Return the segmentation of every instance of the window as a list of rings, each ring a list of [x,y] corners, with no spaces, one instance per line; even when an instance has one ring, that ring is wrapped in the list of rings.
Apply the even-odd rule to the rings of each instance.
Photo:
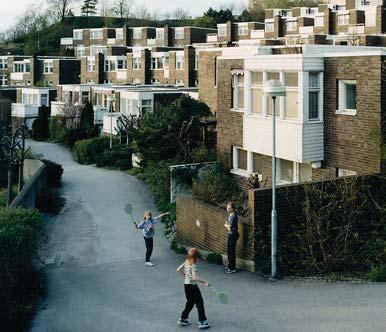
[[[51,61],[44,61],[44,72],[45,74],[49,73],[53,73],[53,62]]]
[[[317,27],[323,27],[324,25],[324,16],[316,16],[314,19],[314,26]]]
[[[199,54],[197,50],[196,49],[195,56],[195,61],[194,70],[198,70],[199,64]]]
[[[299,182],[305,182],[312,181],[312,169],[310,164],[306,164],[300,163],[299,165],[298,163],[299,169]]]
[[[285,86],[290,87],[297,87],[298,85],[298,74],[297,72],[291,73],[293,72],[289,72],[285,73]]]
[[[0,75],[0,86],[4,86],[8,84],[8,80],[7,75]]]
[[[160,84],[160,83],[159,79],[155,78],[153,78],[152,80],[151,78],[151,83],[156,85]]]
[[[227,36],[227,27],[225,26],[218,26],[218,36],[223,37]]]
[[[239,36],[243,36],[248,35],[248,27],[246,26],[242,26],[238,25],[237,32]]]
[[[14,63],[14,68],[13,72],[18,73],[23,73],[24,71],[24,64],[22,63]]]
[[[88,72],[92,72],[95,71],[95,59],[93,58],[87,58],[87,70]]]
[[[338,84],[338,108],[339,108],[337,113],[340,113],[354,115],[356,114],[356,104],[357,100],[356,91],[356,81],[354,80],[340,80]]]
[[[133,31],[133,39],[141,39],[142,37],[142,28],[134,28]]]
[[[288,118],[293,119],[297,119],[298,117],[298,92],[296,88],[296,91],[287,90],[286,92],[285,101],[285,117]],[[277,99],[277,104],[279,104],[279,99]]]
[[[41,106],[48,106],[48,95],[46,94],[41,94]]]
[[[310,71],[309,76],[309,103],[308,116],[309,120],[318,120],[319,118],[319,91],[320,89],[319,84],[318,73],[311,73]]]
[[[365,26],[376,26],[376,11],[374,10],[366,10],[365,13]]]
[[[159,40],[164,40],[164,30],[162,29],[157,29],[156,32],[156,39]]]
[[[91,30],[90,31],[90,39],[102,39],[103,37],[103,30],[99,30],[99,29],[97,30],[93,29]]]
[[[116,39],[120,40],[124,39],[124,33],[122,28],[114,30],[116,31]]]
[[[77,58],[80,58],[85,56],[85,49],[83,48],[77,48]]]
[[[234,75],[233,78],[233,109],[243,109],[244,107],[244,76],[242,75]]]
[[[290,183],[294,182],[294,163],[295,162],[282,159],[278,159],[277,166],[278,170],[277,171],[278,182],[281,182]]]
[[[83,38],[83,31],[81,30],[73,30],[73,39],[76,40],[82,40]]]
[[[286,24],[287,31],[296,31],[297,29],[297,21],[287,21]]]
[[[122,70],[127,69],[127,60],[117,60],[117,70]]]
[[[246,172],[247,168],[247,151],[238,148],[237,151],[237,169],[245,170]]]
[[[141,68],[141,59],[140,57],[137,57],[133,58],[133,69],[136,70],[140,70]]]
[[[179,79],[177,80],[176,80],[175,84],[178,86],[184,86],[184,84],[183,80]]]
[[[265,25],[265,32],[273,32],[275,31],[274,26],[274,22],[266,22]]]
[[[358,174],[356,173],[358,172],[349,170],[338,168],[337,171],[337,176],[339,177],[354,176]]]
[[[267,72],[267,81],[270,80],[280,80],[280,73],[278,72]]]
[[[252,72],[252,108],[251,112],[255,114],[262,114],[263,112],[263,98],[264,96],[262,87],[263,81],[263,72]]]
[[[175,28],[175,39],[184,39],[184,28]]]
[[[148,111],[152,111],[152,100],[150,99],[146,100],[141,100],[141,111],[144,112]]]
[[[199,83],[199,82],[196,78],[194,81],[194,86],[197,87],[198,87]]]
[[[184,55],[176,55],[176,68],[177,70],[181,70],[184,69]]]
[[[90,48],[90,56],[94,56],[98,53],[100,53],[104,54],[106,49],[106,48],[100,45],[98,46],[94,46]]]
[[[162,57],[154,57],[152,58],[151,59],[151,69],[163,69],[164,66],[163,59]]]
[[[24,66],[24,72],[26,73],[30,73],[30,63],[25,63]]]
[[[340,25],[348,25],[349,23],[349,14],[340,14],[342,15],[337,15],[337,24]]]
[[[361,0],[360,2],[361,6],[369,6],[370,4],[370,0]]]
[[[7,69],[8,67],[7,59],[0,59],[0,69]]]

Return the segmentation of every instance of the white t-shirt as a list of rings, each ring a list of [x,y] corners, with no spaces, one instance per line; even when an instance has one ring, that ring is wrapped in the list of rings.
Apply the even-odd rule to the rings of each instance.
[[[185,261],[184,266],[185,279],[184,284],[191,285],[197,285],[196,281],[193,280],[193,271],[195,274],[197,270],[197,266],[194,264],[190,265],[188,261]]]

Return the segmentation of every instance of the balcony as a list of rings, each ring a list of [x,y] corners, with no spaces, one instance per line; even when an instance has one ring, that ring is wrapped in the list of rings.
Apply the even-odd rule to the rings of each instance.
[[[95,106],[94,107],[94,120],[95,124],[103,124],[104,122],[104,117],[109,111],[108,107],[104,107],[97,105]]]
[[[72,46],[73,44],[73,38],[61,38],[61,43],[59,43],[63,46]]]
[[[302,34],[313,34],[314,32],[314,26],[302,26],[300,27],[299,28],[299,33]]]
[[[22,72],[12,72],[10,76],[11,80],[16,81],[22,81],[24,78],[24,73]]]
[[[29,105],[21,103],[12,103],[12,117],[23,117],[21,118],[37,117],[38,115],[38,109],[39,109],[37,105]]]
[[[61,101],[55,101],[51,102],[51,116],[63,116],[65,115],[64,110],[65,103]]]
[[[259,30],[251,30],[251,39],[263,39],[265,36],[265,30],[263,29]]]
[[[120,114],[121,113],[114,112],[116,113],[112,113],[111,119],[109,113],[103,115],[103,133],[110,134],[112,127],[112,133],[113,135],[117,135],[118,133],[116,129],[117,127],[117,120]]]
[[[218,40],[218,35],[213,33],[211,34],[207,34],[207,42],[217,42]]]
[[[364,34],[364,24],[359,24],[355,25],[350,25],[348,28],[348,33],[349,35],[353,35]]]

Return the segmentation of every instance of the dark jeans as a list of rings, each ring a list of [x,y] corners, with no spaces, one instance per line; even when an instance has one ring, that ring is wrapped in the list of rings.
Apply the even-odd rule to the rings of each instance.
[[[153,248],[153,238],[148,238],[144,237],[145,242],[146,246],[146,255],[145,262],[150,262],[150,258],[152,254]]]
[[[182,320],[183,319],[187,319],[192,308],[196,305],[198,311],[199,321],[203,321],[207,320],[205,313],[204,304],[200,290],[198,286],[196,285],[190,285],[184,284],[185,289],[185,293],[187,301],[186,304],[185,308],[181,315]]]
[[[235,270],[236,268],[236,247],[237,241],[239,237],[239,233],[237,231],[229,234],[228,235],[227,247],[228,261],[228,268],[231,270]]]

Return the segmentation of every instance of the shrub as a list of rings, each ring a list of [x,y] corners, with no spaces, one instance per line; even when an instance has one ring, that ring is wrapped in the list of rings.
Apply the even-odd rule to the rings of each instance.
[[[57,188],[60,187],[62,178],[63,171],[63,167],[59,164],[49,160],[43,159],[44,160],[40,160],[46,165],[47,175],[47,183],[49,187]]]
[[[217,159],[216,151],[208,149],[206,146],[202,145],[201,146],[196,148],[192,150],[192,162],[194,163],[198,163],[216,161]]]
[[[92,164],[96,163],[97,159],[109,146],[109,139],[106,137],[98,137],[94,138],[82,140],[75,143],[74,152],[77,159],[79,163],[84,164]]]
[[[192,193],[194,197],[208,203],[216,205],[216,204],[223,203],[230,200],[238,193],[238,189],[237,185],[232,177],[224,171],[219,168],[215,169],[217,170],[212,170],[207,173],[197,180],[193,179]]]
[[[42,141],[47,140],[49,137],[49,110],[44,106],[42,106],[39,110],[38,118],[33,122],[32,127],[32,136],[35,140]]]
[[[63,143],[66,134],[66,130],[64,127],[63,118],[58,116],[51,116],[50,120],[49,129],[49,136],[52,141]]]
[[[63,142],[67,147],[72,148],[73,148],[76,142],[82,140],[98,136],[98,129],[99,128],[95,127],[91,130],[87,130],[83,128],[74,128],[66,129],[64,137]]]
[[[132,150],[130,146],[124,145],[115,145],[111,150],[109,149],[102,152],[96,159],[96,165],[99,167],[113,167],[118,169],[125,170],[131,168],[132,164],[132,160],[131,156],[132,154]]]
[[[1,189],[0,192],[0,207],[6,207],[7,203],[7,190],[5,189]]]
[[[170,243],[170,248],[176,252],[176,253],[181,254],[186,254],[187,252],[185,247],[180,245],[175,237],[174,237]]]
[[[80,127],[86,129],[91,129],[94,125],[94,112],[93,107],[91,103],[87,101],[83,107],[80,114]]]
[[[206,261],[211,264],[215,264],[220,265],[222,264],[222,257],[220,253],[213,252],[215,253],[209,253],[206,257]]]
[[[36,211],[20,209],[10,209],[0,208],[0,290],[0,320],[2,323],[2,327],[8,326],[14,330],[19,330],[21,323],[26,321],[32,314],[40,296],[43,290],[42,283],[42,276],[35,264],[38,254],[39,248],[46,235],[46,229],[42,214]]]
[[[170,205],[170,167],[171,163],[163,160],[158,162],[149,162],[145,168],[144,173],[145,171],[146,182],[153,193],[155,197],[157,203],[157,207],[159,210],[166,211],[168,206]]]
[[[383,265],[379,267],[373,267],[369,273],[369,279],[374,282],[386,282],[386,265]]]

